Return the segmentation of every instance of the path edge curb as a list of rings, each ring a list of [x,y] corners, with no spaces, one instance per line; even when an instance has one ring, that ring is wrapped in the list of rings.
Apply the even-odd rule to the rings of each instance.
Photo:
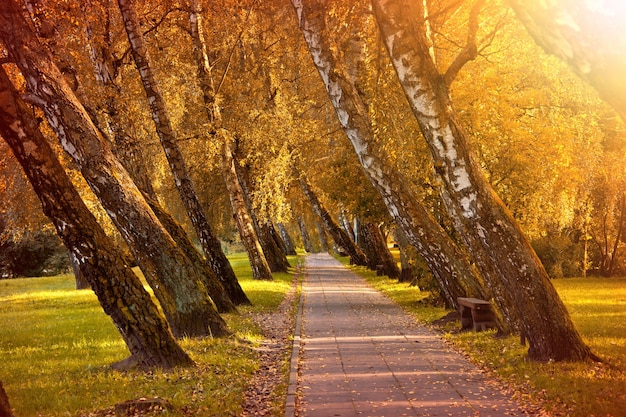
[[[297,312],[292,345],[292,351],[290,359],[290,365],[289,378],[285,406],[285,412],[284,417],[295,417],[296,405],[297,384],[299,359],[301,347],[301,336],[303,309],[304,295],[303,286],[307,271],[306,260],[305,258],[304,265],[304,269],[300,283],[300,294]]]

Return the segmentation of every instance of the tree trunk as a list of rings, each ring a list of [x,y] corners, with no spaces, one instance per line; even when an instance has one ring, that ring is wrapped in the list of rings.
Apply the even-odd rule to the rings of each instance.
[[[0,382],[0,417],[15,417],[10,406],[9,402],[8,397],[4,389],[1,380]]]
[[[343,228],[353,240],[357,241],[357,237],[354,234],[354,230],[346,214],[345,210],[341,210],[339,214],[339,217],[340,223]]]
[[[205,280],[214,280],[210,285],[214,288],[218,288],[223,285],[214,274],[219,274],[222,280],[228,281],[231,287],[238,287],[239,285],[233,270],[221,247],[221,243],[214,234],[196,192],[185,161],[174,134],[164,100],[158,88],[158,84],[152,71],[150,59],[142,34],[137,16],[130,0],[117,0],[124,22],[134,60],[141,77],[146,95],[148,100],[158,136],[166,154],[174,179],[175,183],[192,224],[199,238],[201,245],[210,265],[215,273],[205,276]]]
[[[613,7],[610,2],[604,2],[609,14],[594,2],[579,0],[536,1],[520,0],[508,0],[510,4],[534,40],[548,52],[567,62],[577,73],[597,90],[602,98],[616,110],[622,119],[626,121],[626,84],[622,81],[626,70],[626,35],[623,28],[625,12],[611,9],[620,7],[616,1]]]
[[[120,117],[118,110],[116,97],[121,93],[117,66],[122,64],[115,61],[111,54],[109,43],[100,48],[95,48],[93,44],[91,29],[88,24],[87,34],[92,62],[94,66],[96,78],[107,96],[105,112],[108,117],[107,126],[99,126],[101,131],[109,131],[113,137],[114,152],[148,202],[156,216],[177,244],[186,254],[189,259],[201,270],[206,271],[200,276],[219,312],[228,312],[236,310],[235,305],[250,304],[249,300],[239,284],[232,268],[222,250],[219,239],[214,239],[210,244],[219,246],[219,251],[213,251],[214,256],[207,255],[207,259],[203,258],[194,247],[182,226],[163,209],[158,202],[138,140],[125,132],[124,122]],[[216,277],[221,285],[216,285]]]
[[[23,17],[20,5],[15,0],[3,1],[0,10],[0,36],[11,58],[18,66],[25,78],[31,94],[27,97],[42,108],[51,126],[58,136],[64,149],[73,159],[77,166],[128,244],[158,299],[176,336],[203,336],[208,335],[221,336],[229,333],[224,322],[213,306],[200,280],[200,272],[192,265],[158,221],[132,180],[113,154],[110,147],[68,85],[60,71],[54,64],[49,54],[39,42]]]
[[[294,256],[297,255],[296,249],[293,240],[286,229],[284,225],[285,224],[278,222],[277,226],[281,235],[286,248],[286,254],[290,256]]]
[[[126,264],[121,253],[112,241],[104,232],[81,199],[46,140],[37,128],[38,124],[27,107],[17,99],[18,93],[14,91],[4,70],[0,68],[0,134],[8,143],[25,172],[42,203],[44,212],[53,222],[59,235],[79,266],[80,271],[97,296],[104,310],[112,319],[131,353],[132,362],[142,367],[155,367],[170,368],[181,365],[192,365],[192,361],[175,341],[165,321],[138,278]]]
[[[592,357],[590,350],[582,341],[539,259],[512,216],[485,179],[468,143],[465,131],[459,123],[452,106],[445,77],[439,73],[430,55],[426,31],[410,19],[421,15],[422,25],[426,19],[420,4],[404,1],[372,0],[375,18],[404,91],[433,157],[436,173],[442,180],[441,194],[456,229],[463,239],[507,319],[519,318],[530,344],[529,357],[539,360],[582,360]]]
[[[316,225],[319,237],[321,251],[326,253],[330,253],[330,246],[328,243],[327,235],[326,230],[321,222],[316,222]]]
[[[404,233],[401,229],[397,229],[395,233],[395,238],[400,252],[401,270],[398,280],[399,282],[415,284],[418,278],[419,278],[417,266],[417,258],[418,254],[417,249],[410,244]]]
[[[252,192],[250,182],[249,168],[240,164],[237,153],[234,153],[233,156],[236,173],[242,190],[245,203],[264,255],[271,272],[287,272],[290,266],[286,257],[286,253],[276,240],[272,234],[271,225],[268,221],[259,221],[253,209],[253,205],[251,200]],[[238,143],[234,151],[239,151]]]
[[[367,266],[367,258],[363,252],[340,226],[334,220],[330,214],[322,204],[306,179],[303,174],[297,175],[303,191],[310,203],[314,211],[319,217],[325,228],[338,246],[347,253],[352,264],[363,266]]]
[[[239,181],[231,148],[232,144],[228,137],[224,137],[223,152],[223,166],[222,171],[229,195],[233,212],[243,245],[246,249],[252,269],[254,279],[261,280],[273,280],[271,272],[268,264],[260,245],[244,200],[243,192]]]
[[[306,1],[304,6],[301,1],[293,1],[299,21],[300,27],[342,126],[346,132],[369,179],[381,195],[393,219],[404,232],[409,240],[419,251],[428,264],[442,291],[450,305],[457,306],[457,297],[468,297],[489,298],[481,285],[481,280],[463,252],[454,243],[442,228],[418,201],[408,186],[410,182],[403,178],[395,168],[388,166],[380,156],[366,108],[355,87],[349,80],[340,66],[337,57],[333,56],[325,28],[324,6],[318,1]]]
[[[362,247],[366,245],[370,250],[365,252],[370,262],[369,268],[378,271],[378,266],[382,264],[382,273],[390,278],[398,278],[400,275],[400,270],[396,262],[391,253],[380,229],[375,223],[366,223],[360,228],[363,239]]]
[[[82,272],[80,268],[80,264],[74,253],[70,251],[68,254],[70,262],[75,279],[75,286],[77,290],[82,289],[89,289],[90,286],[88,281]]]
[[[299,217],[298,220],[298,224],[300,231],[302,239],[305,252],[310,253],[314,253],[314,249],[307,229],[305,221],[303,217]]]

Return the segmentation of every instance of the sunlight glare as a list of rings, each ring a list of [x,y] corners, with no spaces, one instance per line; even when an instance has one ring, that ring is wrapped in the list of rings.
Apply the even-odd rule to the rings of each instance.
[[[603,15],[609,17],[626,16],[626,3],[622,0],[585,0],[585,3],[589,10]]]

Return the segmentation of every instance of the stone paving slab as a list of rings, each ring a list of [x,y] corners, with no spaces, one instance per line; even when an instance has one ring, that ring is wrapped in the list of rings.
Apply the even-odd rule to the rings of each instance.
[[[296,335],[299,351],[297,390],[300,394],[297,406],[288,408],[288,415],[318,417],[369,416],[373,417],[422,416],[526,416],[521,408],[461,355],[449,349],[437,334],[418,324],[389,299],[373,289],[361,278],[344,267],[327,253],[307,256],[306,276],[303,284],[301,332]]]

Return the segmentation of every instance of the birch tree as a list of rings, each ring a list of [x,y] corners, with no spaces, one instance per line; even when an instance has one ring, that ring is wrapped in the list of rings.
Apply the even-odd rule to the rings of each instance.
[[[29,92],[28,98],[42,108],[50,125],[57,135],[63,148],[71,157],[128,244],[158,299],[175,336],[220,335],[229,334],[225,323],[216,310],[201,282],[200,272],[192,265],[159,222],[128,174],[115,157],[109,145],[69,86],[50,55],[38,40],[23,16],[22,9],[16,0],[10,0],[0,4],[0,37],[8,53],[9,59],[17,65],[25,79]]]
[[[231,285],[239,286],[231,266],[221,248],[221,244],[213,232],[197,195],[184,158],[177,143],[177,139],[172,127],[163,96],[161,95],[157,81],[153,73],[150,59],[140,27],[138,18],[130,0],[117,0],[121,12],[130,45],[133,58],[140,74],[146,95],[148,100],[158,136],[166,154],[176,185],[188,215],[200,240],[201,245],[209,261],[216,273],[220,274],[224,280],[229,280]],[[206,285],[217,288],[222,286],[215,275],[205,275],[205,279],[213,281]],[[224,303],[220,305],[222,311],[234,311],[234,304],[229,306]]]
[[[479,276],[470,264],[466,255],[454,243],[442,228],[419,202],[408,186],[409,181],[381,158],[374,136],[373,128],[364,103],[337,56],[332,53],[328,34],[325,28],[325,10],[323,2],[292,0],[300,27],[313,59],[337,114],[340,123],[352,144],[362,166],[371,182],[381,195],[392,217],[398,226],[402,228],[410,242],[416,247],[427,262],[443,293],[449,304],[456,307],[458,296],[470,296],[485,297]]]
[[[125,262],[123,256],[114,243],[105,233],[81,199],[50,146],[40,131],[35,116],[19,96],[4,69],[0,67],[0,134],[10,146],[29,179],[41,201],[45,213],[53,222],[59,235],[71,253],[78,261],[80,271],[95,293],[104,311],[110,316],[130,351],[131,357],[123,362],[124,366],[136,365],[142,368],[158,367],[167,369],[175,367],[193,365],[192,361],[173,338],[167,323],[161,315],[137,276]]]
[[[249,260],[251,264],[254,278],[261,280],[273,280],[269,265],[261,246],[250,215],[245,199],[245,192],[240,181],[238,173],[238,163],[236,159],[234,149],[236,145],[233,134],[224,127],[218,94],[219,87],[214,84],[213,71],[208,55],[208,49],[203,37],[202,10],[200,3],[196,0],[192,0],[190,10],[190,34],[192,38],[194,53],[194,58],[196,62],[198,83],[201,90],[206,114],[210,124],[209,128],[212,136],[222,146],[222,174],[228,191],[232,209],[242,242],[247,251]],[[229,61],[222,77],[224,79],[230,63]]]
[[[377,24],[408,101],[432,155],[437,176],[442,180],[441,194],[454,225],[481,271],[486,283],[494,294],[499,305],[507,313],[507,317],[521,319],[522,331],[529,339],[529,357],[539,360],[582,360],[595,357],[581,339],[539,259],[513,217],[485,179],[468,141],[465,129],[458,121],[448,89],[463,64],[476,57],[476,34],[480,1],[473,7],[468,25],[467,44],[445,72],[440,73],[431,52],[430,17],[424,3],[404,1],[373,0],[372,4]]]
[[[243,243],[246,249],[251,265],[254,278],[260,280],[272,280],[271,270],[264,255],[247,209],[243,191],[237,175],[236,160],[233,155],[232,149],[234,140],[224,142],[222,160],[223,166],[222,170],[231,201],[234,216]]]
[[[303,192],[309,201],[315,213],[317,214],[325,229],[331,235],[337,246],[344,250],[348,255],[352,264],[363,266],[368,266],[368,259],[363,251],[337,223],[319,199],[317,195],[314,191],[308,180],[303,173],[299,173],[295,171]],[[322,242],[322,248],[324,238],[323,231],[320,231],[320,238]]]

